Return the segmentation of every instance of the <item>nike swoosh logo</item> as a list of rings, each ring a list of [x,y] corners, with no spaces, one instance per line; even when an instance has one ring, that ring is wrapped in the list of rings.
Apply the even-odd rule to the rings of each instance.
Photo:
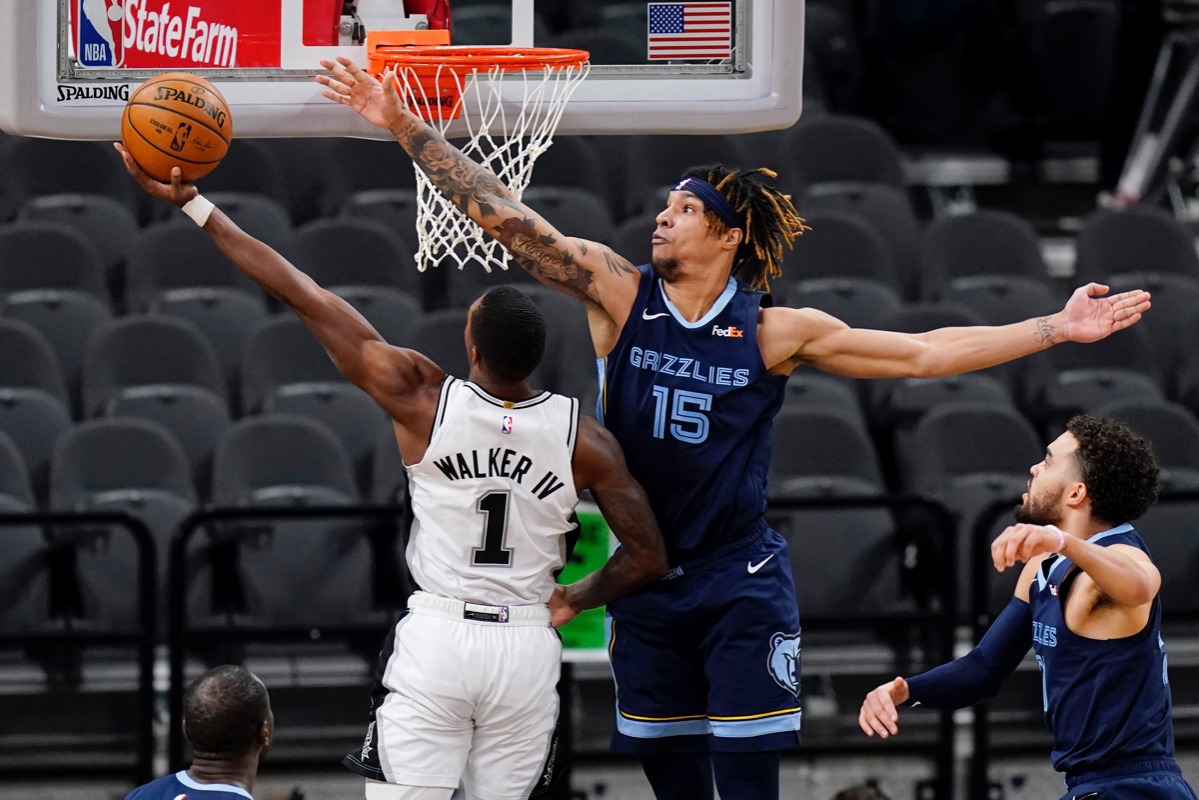
[[[660,317],[664,317],[668,316],[668,312],[662,312],[650,315],[647,310],[644,309],[642,317],[645,320],[650,320],[655,319]]]
[[[757,564],[749,563],[747,565],[748,573],[753,574],[760,570],[764,565],[774,557],[774,554],[772,554]]]

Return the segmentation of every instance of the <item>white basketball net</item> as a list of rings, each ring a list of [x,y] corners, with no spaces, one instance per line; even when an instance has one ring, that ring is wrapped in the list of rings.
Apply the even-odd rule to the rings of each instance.
[[[446,81],[457,90],[463,123],[467,129],[467,141],[454,143],[468,157],[494,172],[518,200],[529,184],[535,160],[551,146],[553,136],[570,97],[587,74],[590,65],[510,70],[480,67],[460,75],[454,68],[438,67],[436,86]],[[469,262],[479,263],[489,273],[493,265],[507,271],[508,252],[456,207],[430,180],[420,167],[416,167],[418,190],[417,231],[420,246],[415,257],[420,271],[451,258],[461,270]],[[437,99],[427,94],[413,68],[400,66],[396,71],[401,99],[410,106],[427,107]],[[504,108],[501,90],[506,78],[507,86],[520,85],[519,114]],[[426,121],[444,135],[454,119]]]

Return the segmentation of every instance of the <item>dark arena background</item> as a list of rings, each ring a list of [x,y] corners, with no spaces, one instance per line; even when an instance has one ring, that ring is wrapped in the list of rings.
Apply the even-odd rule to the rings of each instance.
[[[648,263],[656,217],[683,170],[698,163],[771,168],[808,224],[771,287],[774,304],[821,309],[855,327],[916,333],[949,326],[1002,325],[1054,313],[1085,282],[1153,293],[1144,321],[1095,345],[1066,344],[1009,364],[952,378],[852,380],[801,367],[791,376],[775,427],[768,521],[788,539],[803,626],[803,744],[783,754],[781,797],[808,800],[1042,800],[1066,791],[1050,764],[1040,673],[1031,651],[994,700],[959,712],[904,710],[897,739],[867,738],[858,727],[859,706],[872,688],[967,653],[1010,598],[1017,572],[992,569],[989,544],[1006,526],[1044,449],[1080,411],[1117,418],[1148,439],[1162,467],[1162,497],[1137,524],[1158,565],[1178,761],[1191,782],[1199,777],[1199,521],[1199,4],[1180,0],[805,0],[800,117],[735,133],[737,108],[709,105],[711,128],[688,120],[688,132],[611,132],[593,118],[571,117],[536,164],[522,200],[567,234],[608,245],[635,264]],[[0,797],[27,800],[121,799],[135,786],[188,763],[179,723],[183,686],[215,664],[244,664],[266,683],[277,719],[275,741],[254,788],[255,798],[342,800],[363,797],[362,780],[338,765],[362,740],[380,644],[412,590],[403,555],[411,519],[406,475],[386,413],[345,380],[296,316],[238,274],[192,220],[140,192],[112,148],[119,126],[101,124],[57,138],[0,133]],[[230,91],[234,138],[225,161],[197,185],[230,218],[356,307],[392,343],[421,351],[455,377],[470,373],[462,335],[469,304],[491,285],[512,284],[535,299],[550,331],[535,386],[576,397],[594,415],[598,388],[583,306],[512,269],[416,265],[417,184],[411,161],[394,142],[290,130],[244,113],[254,135],[238,138],[239,96]],[[615,706],[602,611],[588,612],[565,631],[556,799],[649,800],[653,796],[636,760],[609,751]],[[537,0],[532,44],[590,50],[594,80],[611,64],[658,69],[647,53],[646,2]],[[454,44],[504,45],[517,1],[451,0]],[[50,110],[123,105],[143,79],[59,82],[46,96]],[[587,497],[580,507],[580,537],[562,580],[574,581],[603,564],[611,548],[604,519]],[[738,62],[735,48],[706,66],[747,77],[764,66]],[[218,42],[220,59],[196,69],[229,67],[233,40]],[[357,35],[352,12],[329,44]],[[760,0],[733,0],[738,14]]]

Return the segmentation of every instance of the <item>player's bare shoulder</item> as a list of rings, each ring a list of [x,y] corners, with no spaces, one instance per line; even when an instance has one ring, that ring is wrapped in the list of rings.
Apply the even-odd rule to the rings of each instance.
[[[787,374],[798,366],[804,363],[803,352],[805,344],[818,336],[840,329],[847,329],[848,325],[825,312],[811,308],[770,307],[759,310],[758,339],[764,362],[769,370],[781,374]]]

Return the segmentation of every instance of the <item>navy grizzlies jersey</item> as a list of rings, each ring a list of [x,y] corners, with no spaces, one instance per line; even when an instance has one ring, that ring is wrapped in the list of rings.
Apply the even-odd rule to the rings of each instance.
[[[1030,590],[1034,648],[1043,679],[1043,698],[1047,722],[1054,739],[1053,765],[1059,772],[1076,773],[1099,769],[1108,764],[1138,759],[1171,757],[1174,751],[1170,693],[1167,679],[1165,646],[1160,634],[1160,598],[1155,598],[1146,628],[1134,635],[1114,640],[1088,639],[1072,633],[1065,624],[1064,601],[1077,570],[1070,572],[1071,560],[1058,555],[1043,563]],[[1148,553],[1148,548],[1132,526],[1126,524],[1091,537],[1088,541],[1099,546],[1130,545]]]
[[[191,778],[185,770],[171,775],[167,775],[135,789],[127,795],[126,800],[204,800],[252,800],[251,795],[244,789],[236,786],[223,784],[202,784]]]
[[[643,485],[665,538],[672,565],[697,556],[742,537],[764,512],[772,442],[772,423],[782,401],[786,377],[769,374],[762,360],[757,339],[758,316],[762,295],[732,278],[709,312],[697,322],[688,322],[667,298],[661,282],[648,265],[639,267],[641,278],[637,297],[614,349],[598,363],[600,382],[599,418],[621,444],[632,475]]]

